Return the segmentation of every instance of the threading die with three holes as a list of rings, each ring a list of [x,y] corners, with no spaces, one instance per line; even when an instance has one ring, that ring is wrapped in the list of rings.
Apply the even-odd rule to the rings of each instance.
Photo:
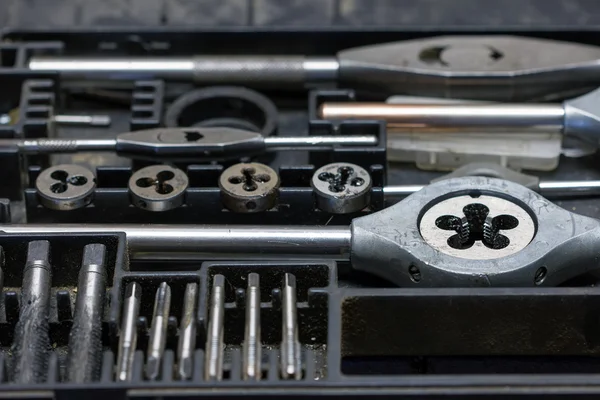
[[[363,168],[354,164],[340,162],[326,165],[315,171],[311,180],[311,185],[315,194],[317,202],[317,206],[323,211],[334,214],[343,214],[356,212],[361,210],[370,205],[370,200],[372,181],[368,172]]]
[[[41,172],[37,179],[35,184],[39,200],[42,205],[50,209],[57,210],[72,210],[84,207],[91,203],[94,197],[96,185],[96,179],[94,173],[87,168],[78,165],[68,164],[63,164],[48,168]]]
[[[167,211],[182,206],[185,202],[185,196],[189,183],[187,175],[181,170],[167,165],[155,165],[140,169],[131,176],[128,186],[132,203],[139,208],[151,211]]]
[[[227,168],[221,175],[219,181],[219,186],[221,190],[221,198],[224,206],[231,211],[242,213],[252,213],[266,211],[276,206],[278,201],[280,181],[279,177],[273,169],[263,164],[257,163],[240,163]]]

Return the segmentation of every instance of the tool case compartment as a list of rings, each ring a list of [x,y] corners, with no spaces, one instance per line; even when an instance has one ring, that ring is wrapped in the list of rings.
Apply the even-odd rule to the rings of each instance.
[[[600,300],[596,291],[597,277],[589,275],[567,282],[561,287],[455,289],[399,288],[389,282],[351,269],[348,262],[316,258],[278,260],[260,256],[249,260],[224,254],[223,259],[143,260],[129,258],[125,234],[57,234],[35,235],[2,233],[0,239],[4,254],[4,285],[0,302],[0,396],[35,398],[139,398],[207,396],[276,396],[300,398],[317,396],[454,397],[564,395],[598,395],[600,372]],[[127,185],[132,172],[157,162],[119,157],[111,153],[20,156],[16,148],[0,149],[1,196],[0,209],[0,222],[56,223],[203,224],[230,225],[347,225],[351,219],[385,208],[384,187],[390,184],[425,184],[442,174],[418,170],[411,165],[386,163],[386,127],[378,121],[345,121],[338,123],[316,119],[317,106],[324,101],[383,100],[382,96],[329,85],[318,85],[294,92],[275,89],[258,91],[274,102],[279,111],[277,136],[375,135],[380,145],[369,147],[338,147],[330,152],[292,151],[257,157],[277,171],[282,181],[278,206],[264,213],[238,214],[224,209],[217,180],[224,169],[239,160],[210,163],[175,163],[190,179],[184,207],[156,214],[131,205]],[[18,108],[18,119],[0,126],[0,138],[113,138],[117,133],[160,127],[170,104],[194,86],[143,77],[131,83],[113,82],[109,95],[61,80],[57,74],[29,71],[25,66],[30,55],[52,54],[97,56],[138,55],[246,54],[250,53],[332,55],[343,48],[443,34],[474,34],[478,32],[406,30],[338,31],[231,29],[130,29],[6,32],[0,45],[0,117]],[[11,354],[28,242],[47,239],[51,245],[53,270],[49,320],[50,341],[48,377],[45,382],[23,385],[12,382]],[[66,380],[66,361],[83,246],[98,242],[107,246],[107,293],[102,326],[103,355],[99,380],[79,385]],[[318,210],[310,181],[315,169],[338,160],[367,168],[373,180],[370,205],[360,212],[336,216]],[[40,204],[34,182],[44,168],[63,163],[88,164],[96,174],[97,186],[92,204],[72,212],[51,210]],[[282,325],[282,279],[286,272],[296,276],[299,337],[302,347],[302,379],[284,380],[279,372]],[[244,381],[241,372],[245,314],[245,292],[249,273],[259,273],[261,286],[262,380]],[[214,275],[225,276],[224,369],[222,381],[205,380],[204,374],[210,298]],[[134,281],[143,288],[137,325],[138,339],[130,382],[116,382],[115,371],[126,286]],[[150,381],[144,374],[155,293],[163,281],[171,287],[172,297],[160,380]],[[197,329],[193,379],[179,381],[174,372],[186,284],[198,282]],[[599,179],[600,169],[596,155],[577,159],[562,159],[557,171],[535,173],[544,179]],[[113,119],[111,128],[67,127],[53,122],[54,115],[67,114],[107,114]],[[573,30],[517,31],[510,33],[600,45],[597,33]],[[596,198],[556,200],[561,207],[594,217],[600,217]]]

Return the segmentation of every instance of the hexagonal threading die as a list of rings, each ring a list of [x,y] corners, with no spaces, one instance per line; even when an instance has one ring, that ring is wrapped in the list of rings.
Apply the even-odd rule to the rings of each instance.
[[[481,177],[463,177],[434,183],[415,193],[393,206],[371,215],[354,219],[351,226],[352,234],[351,261],[354,268],[372,273],[401,286],[453,287],[486,286],[510,287],[543,285],[552,286],[599,267],[598,248],[600,244],[600,221],[572,213],[557,206],[533,191],[515,183],[497,179]],[[496,258],[484,259],[469,259],[448,254],[429,244],[423,237],[420,230],[421,220],[427,211],[443,200],[464,195],[473,196],[473,203],[477,203],[477,196],[487,196],[500,198],[516,204],[528,214],[535,225],[533,237],[525,246],[511,254]]]
[[[372,181],[369,173],[363,168],[354,164],[342,162],[338,162],[323,166],[315,171],[311,180],[311,186],[315,195],[318,207],[324,211],[333,214],[344,214],[356,212],[362,210],[370,204]]]
[[[139,208],[150,211],[161,212],[171,210],[179,207],[185,204],[186,191],[189,185],[189,181],[187,176],[182,170],[166,165],[153,165],[141,169],[135,172],[130,178],[128,185],[130,197],[132,204]]]
[[[39,202],[45,207],[54,210],[59,210],[64,211],[82,208],[90,204],[94,199],[96,184],[96,178],[93,172],[89,169],[80,165],[70,164],[63,164],[50,167],[42,171],[38,176],[35,183]]]
[[[224,206],[231,211],[239,213],[253,213],[266,211],[276,206],[278,202],[280,181],[278,174],[271,168],[266,165],[258,163],[240,163],[232,166],[223,171],[219,179],[219,186],[221,190],[221,199]]]

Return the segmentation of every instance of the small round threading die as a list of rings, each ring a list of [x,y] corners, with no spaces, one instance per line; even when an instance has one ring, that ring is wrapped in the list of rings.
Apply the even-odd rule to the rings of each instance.
[[[37,178],[35,184],[39,201],[44,207],[55,210],[72,210],[84,207],[91,203],[94,197],[96,185],[96,181],[94,173],[87,168],[78,165],[68,164],[61,164],[43,170]]]
[[[323,211],[334,214],[343,214],[356,212],[361,210],[369,205],[372,183],[369,173],[363,167],[348,163],[339,162],[326,165],[318,169],[314,174],[311,180],[311,185],[314,191],[316,198],[318,207]]]
[[[241,213],[252,213],[265,211],[272,208],[277,204],[278,200],[280,181],[276,172],[271,168],[263,164],[257,163],[240,163],[227,168],[221,175],[219,181],[219,186],[221,190],[221,198],[225,207],[231,211]]]
[[[139,208],[151,211],[167,211],[179,207],[185,203],[185,196],[189,183],[187,175],[181,170],[167,165],[154,165],[137,170],[131,177],[128,185],[132,204]]]

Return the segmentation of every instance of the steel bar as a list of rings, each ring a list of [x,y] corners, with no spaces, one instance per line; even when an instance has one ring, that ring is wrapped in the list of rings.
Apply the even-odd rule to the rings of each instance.
[[[14,340],[11,351],[14,356],[12,366],[14,377],[14,381],[21,384],[40,383],[45,381],[47,374],[48,360],[50,344],[49,331],[49,323],[50,297],[52,273],[50,243],[44,240],[30,242],[28,246],[27,259],[23,271],[23,279],[21,295],[19,318],[14,330]]]
[[[536,191],[545,197],[550,199],[600,195],[600,180],[591,180],[589,181],[543,181],[539,182],[538,187]],[[396,185],[394,186],[387,186],[383,189],[386,201],[399,200],[421,189],[427,185]]]
[[[474,130],[479,132],[483,130],[504,131],[562,132],[565,118],[565,110],[561,104],[409,104],[398,104],[347,102],[345,103],[324,103],[319,110],[319,116],[324,119],[339,120],[353,119],[376,120],[383,120],[387,122],[389,132],[462,132]]]
[[[162,282],[156,292],[153,315],[147,352],[146,371],[146,377],[150,380],[156,380],[160,378],[162,363],[166,342],[167,331],[171,299],[171,291],[170,287],[166,282]]]
[[[8,233],[67,233],[71,234],[84,233],[109,233],[126,232],[127,242],[133,257],[143,252],[162,253],[197,253],[204,254],[225,253],[234,254],[254,254],[313,255],[334,255],[344,259],[348,259],[351,236],[349,227],[331,226],[309,227],[277,226],[249,226],[177,225],[159,225],[83,224],[52,224],[44,225],[26,224],[0,225],[0,231]]]
[[[260,380],[262,373],[262,357],[261,326],[261,321],[260,276],[256,273],[250,273],[248,276],[248,283],[246,293],[246,306],[245,329],[243,348],[243,378],[246,380]]]
[[[205,380],[215,380],[220,381],[223,376],[224,338],[224,317],[225,311],[224,307],[225,297],[225,280],[224,276],[219,274],[214,276],[211,294],[209,319],[205,351]]]
[[[67,367],[67,375],[69,382],[80,383],[96,381],[100,378],[102,357],[102,322],[106,289],[106,269],[105,265],[106,247],[101,244],[90,244],[85,246],[82,264],[79,274],[75,307],[72,326],[69,339],[69,349]]]
[[[133,282],[126,287],[124,297],[124,301],[122,321],[120,331],[117,360],[116,377],[116,381],[131,381],[133,372],[133,364],[135,353],[137,346],[137,326],[142,293],[140,284]]]
[[[184,298],[183,313],[181,321],[177,354],[177,370],[176,368],[177,377],[181,380],[186,380],[192,378],[194,363],[194,353],[196,345],[197,324],[196,315],[196,308],[198,293],[198,283],[188,283],[185,291]]]
[[[280,360],[281,375],[283,379],[293,379],[298,380],[302,378],[302,370],[301,347],[299,337],[297,316],[296,287],[296,279],[294,275],[286,273],[283,280],[282,297],[282,340],[280,350],[281,355]]]

